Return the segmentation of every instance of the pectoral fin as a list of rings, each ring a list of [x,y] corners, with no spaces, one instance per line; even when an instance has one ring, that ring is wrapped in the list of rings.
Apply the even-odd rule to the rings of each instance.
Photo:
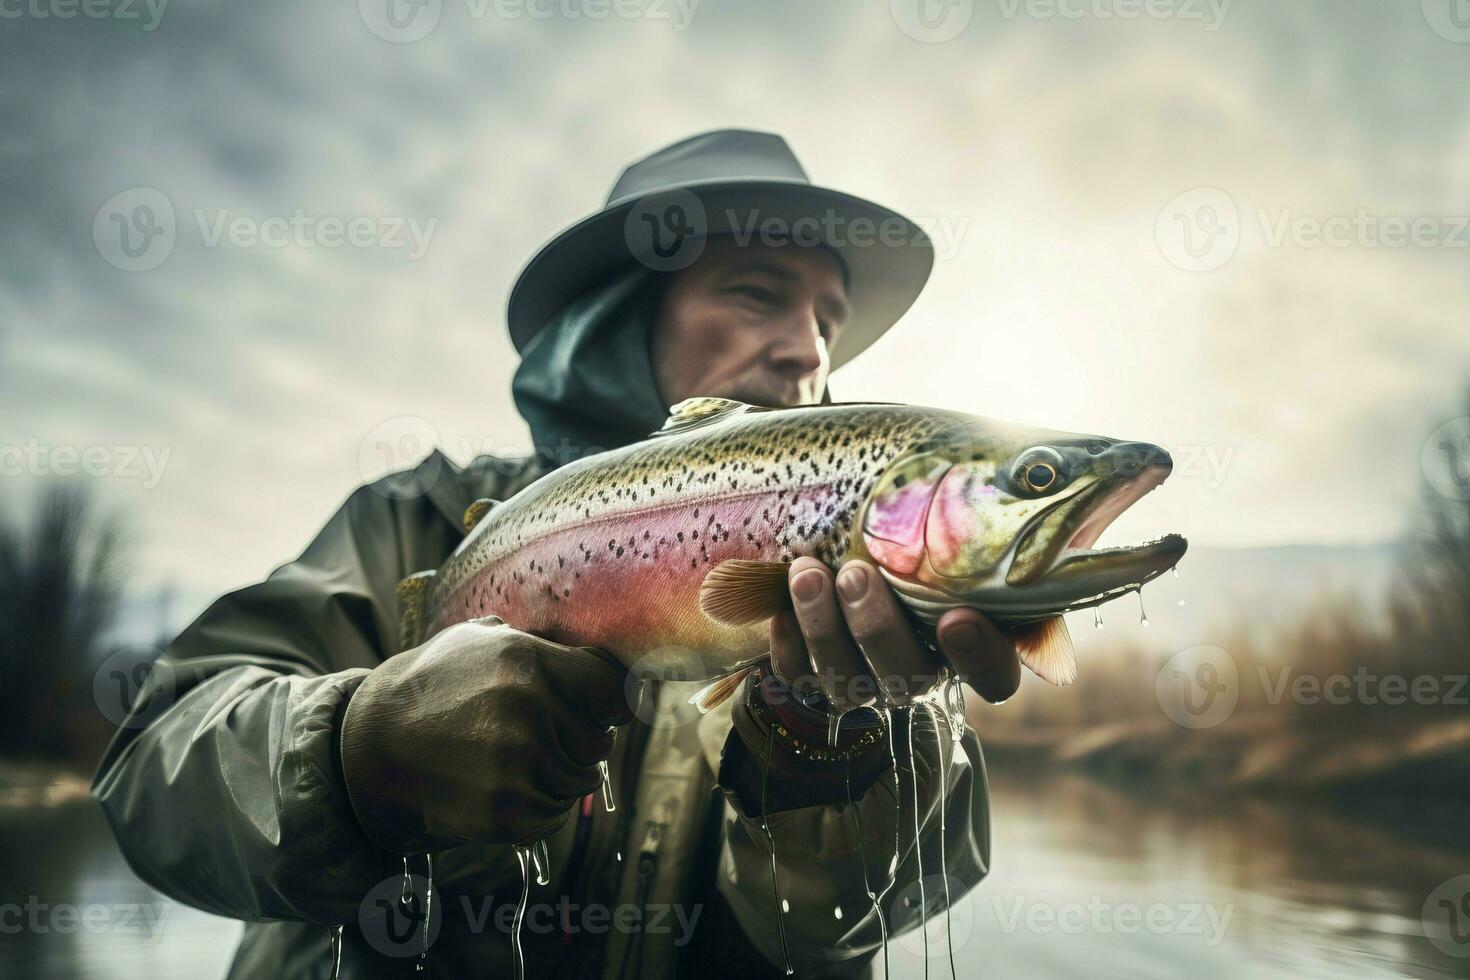
[[[731,559],[719,564],[706,575],[701,586],[699,600],[701,611],[717,622],[732,626],[746,626],[770,619],[789,606],[790,598],[787,576],[790,563]]]
[[[736,692],[746,677],[756,670],[758,665],[750,665],[717,679],[693,695],[688,701],[697,707],[701,714],[707,713],[720,705]]]
[[[1063,617],[1057,616],[1041,622],[1020,627],[1012,633],[1021,661],[1038,676],[1054,685],[1065,686],[1074,682],[1078,674],[1073,643]]]

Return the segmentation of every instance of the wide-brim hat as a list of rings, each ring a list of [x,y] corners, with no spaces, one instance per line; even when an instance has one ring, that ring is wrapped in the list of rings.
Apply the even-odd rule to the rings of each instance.
[[[860,197],[813,185],[784,139],[773,134],[741,130],[721,130],[690,137],[629,165],[615,183],[603,209],[566,229],[541,248],[522,271],[511,292],[507,315],[511,338],[519,352],[541,328],[581,294],[636,263],[667,273],[693,264],[711,235],[732,235],[737,243],[819,245],[832,249],[845,266],[850,316],[830,354],[835,369],[872,344],[908,310],[925,285],[933,264],[933,244],[920,226],[897,212]]]

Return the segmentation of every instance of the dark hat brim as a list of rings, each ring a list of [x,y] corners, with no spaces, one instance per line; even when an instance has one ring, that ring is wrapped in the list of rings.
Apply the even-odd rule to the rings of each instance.
[[[511,292],[507,316],[512,341],[518,351],[572,300],[637,262],[664,272],[686,267],[697,258],[707,236],[719,235],[747,236],[751,243],[786,241],[826,245],[838,254],[847,267],[851,317],[830,353],[834,370],[871,345],[908,310],[925,285],[933,265],[933,247],[925,231],[905,216],[860,197],[791,180],[747,180],[689,183],[640,198],[617,201],[567,229],[543,246],[524,268]],[[671,255],[655,250],[652,229],[669,220],[670,208],[689,233],[679,238],[665,237],[663,244],[683,242]]]

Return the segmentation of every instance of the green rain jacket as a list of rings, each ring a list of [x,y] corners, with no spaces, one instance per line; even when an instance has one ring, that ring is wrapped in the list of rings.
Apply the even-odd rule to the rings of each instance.
[[[574,304],[527,349],[513,389],[540,451],[528,459],[481,457],[463,470],[436,451],[415,467],[356,490],[301,555],[260,583],[218,598],[165,652],[100,764],[93,786],[130,865],[143,880],[181,902],[247,923],[229,977],[299,980],[330,977],[332,930],[342,926],[341,976],[346,979],[414,976],[428,921],[425,976],[511,977],[511,922],[523,882],[519,863],[508,845],[462,845],[433,853],[432,902],[424,916],[422,877],[411,903],[398,906],[405,857],[374,846],[361,829],[344,783],[337,740],[345,707],[371,669],[400,650],[396,584],[407,575],[441,565],[463,537],[462,514],[476,498],[508,499],[550,467],[589,450],[632,442],[658,426],[663,412],[648,362],[647,331],[656,287],[636,273]],[[767,773],[760,763],[768,744],[749,687],[702,718],[685,702],[696,685],[650,683],[634,723],[620,730],[610,763],[617,811],[586,798],[549,842],[551,884],[533,884],[521,935],[529,976],[607,978],[760,976],[784,973],[781,929],[797,976],[868,976],[881,943],[867,888],[882,891],[899,837],[894,884],[882,895],[892,936],[944,911],[938,844],[942,825],[952,901],[984,876],[989,862],[988,799],[980,748],[972,730],[941,758],[918,741],[912,760],[897,741],[898,787],[885,753],[880,770],[846,785],[838,763],[799,760]],[[778,912],[766,827],[775,843],[776,882],[788,911]],[[412,872],[426,875],[425,855],[411,855]],[[927,909],[918,902],[921,855]],[[922,855],[914,847],[916,804]]]

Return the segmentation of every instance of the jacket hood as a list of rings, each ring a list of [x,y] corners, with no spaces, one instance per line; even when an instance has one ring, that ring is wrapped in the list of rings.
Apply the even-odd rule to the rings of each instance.
[[[657,310],[662,277],[642,267],[615,276],[608,284],[582,295],[541,328],[526,346],[511,385],[515,405],[530,427],[539,463],[552,469],[578,458],[644,439],[663,425],[669,411],[657,388],[650,352],[651,330]]]
[[[657,386],[651,352],[652,333],[666,276],[640,266],[579,297],[539,330],[527,344],[511,385],[515,404],[531,430],[537,462],[547,471],[579,458],[643,440],[662,427],[670,411]],[[825,387],[820,401],[831,403],[830,386]]]

